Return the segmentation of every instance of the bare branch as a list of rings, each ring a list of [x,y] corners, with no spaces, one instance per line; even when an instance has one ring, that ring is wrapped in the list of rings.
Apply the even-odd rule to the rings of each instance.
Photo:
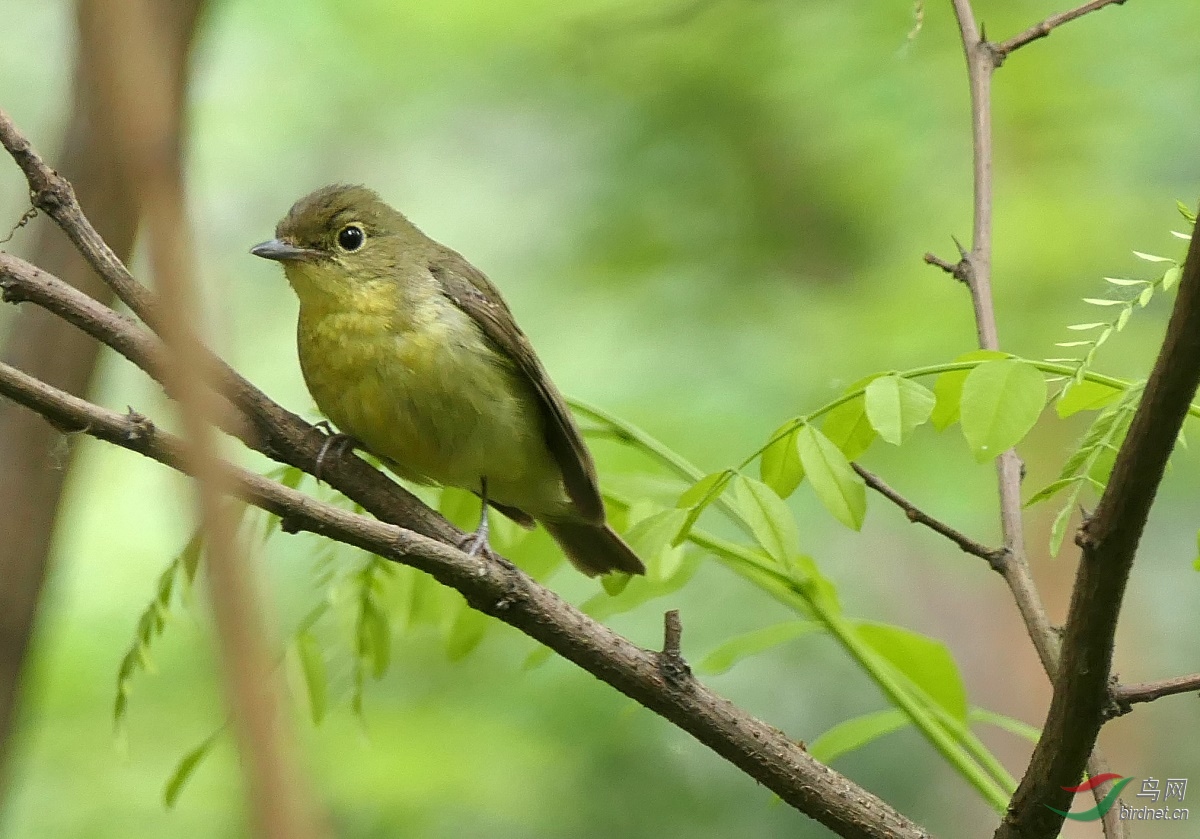
[[[992,50],[994,57],[994,66],[999,67],[1012,52],[1032,42],[1048,36],[1053,30],[1062,25],[1092,12],[1111,5],[1123,5],[1126,0],[1092,0],[1076,8],[1053,15],[1025,31],[1001,43],[992,45]]]
[[[988,547],[919,509],[872,472],[853,462],[852,467],[863,479],[867,485],[878,492],[902,510],[910,522],[921,524],[944,536],[953,542],[963,551],[981,558],[988,562],[994,570],[1002,571],[1006,552],[1003,548],[997,549]]]
[[[966,60],[971,102],[973,149],[973,232],[971,250],[963,254],[962,261],[973,302],[980,348],[998,351],[1000,345],[991,285],[993,178],[993,154],[991,130],[991,77],[998,64],[993,47],[985,39],[976,21],[970,0],[952,0]],[[1050,622],[1040,594],[1034,582],[1026,551],[1020,487],[1023,468],[1016,450],[1008,450],[997,457],[996,464],[1002,530],[1006,552],[1002,573],[1046,673],[1053,682],[1059,673],[1059,639]],[[1119,839],[1128,833],[1114,812],[1103,817],[1104,832],[1110,839]],[[1103,774],[1104,757],[1096,753],[1088,767],[1094,775]],[[1098,803],[1108,791],[1108,784],[1095,787],[1093,793]]]
[[[661,653],[645,650],[584,614],[501,558],[471,557],[456,548],[408,530],[348,512],[243,469],[222,462],[223,485],[249,503],[285,518],[291,529],[309,531],[425,571],[462,594],[473,607],[508,623],[688,732],[801,811],[849,839],[928,839],[928,834],[877,797],[808,755],[804,748],[773,727],[753,717],[691,678],[668,679],[662,671]],[[97,438],[143,454],[185,473],[190,468],[183,443],[138,415],[114,413],[51,387],[0,363],[0,394],[35,410],[60,427],[79,429]]]
[[[990,350],[1000,349],[991,285],[992,207],[991,73],[994,69],[987,43],[982,39],[969,0],[953,0],[966,59],[971,96],[974,186],[974,217],[971,249],[963,257],[974,307],[980,348]],[[1020,494],[1021,464],[1014,450],[1001,453],[996,462],[1002,529],[1007,555],[1002,571],[1045,670],[1052,678],[1057,668],[1057,640],[1030,572],[1025,546]]]
[[[1200,674],[1189,675],[1149,682],[1116,686],[1111,692],[1112,698],[1124,712],[1128,712],[1133,704],[1150,702],[1164,697],[1193,692],[1200,693]]]

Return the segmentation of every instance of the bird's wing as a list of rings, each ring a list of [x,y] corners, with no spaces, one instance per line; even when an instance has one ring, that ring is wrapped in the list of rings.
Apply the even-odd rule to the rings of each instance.
[[[439,283],[445,296],[472,318],[500,352],[514,362],[515,368],[528,380],[539,399],[543,413],[546,443],[561,471],[566,491],[581,519],[599,524],[605,520],[593,461],[572,418],[564,399],[546,373],[528,340],[516,324],[510,310],[487,278],[456,252],[446,248],[431,259],[429,270]]]

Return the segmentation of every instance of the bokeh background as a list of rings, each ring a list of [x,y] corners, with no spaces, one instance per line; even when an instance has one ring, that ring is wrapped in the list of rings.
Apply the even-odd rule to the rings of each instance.
[[[967,292],[920,259],[927,249],[948,257],[970,230],[970,151],[966,81],[950,4],[930,3],[915,37],[913,4],[897,0],[837,4],[772,0],[654,2],[215,0],[206,11],[194,56],[187,153],[190,200],[213,344],[253,381],[294,411],[311,409],[293,352],[296,303],[277,267],[247,255],[299,195],[331,181],[366,182],[433,236],[461,251],[499,285],[561,388],[637,423],[708,470],[736,464],[786,418],[821,405],[863,374],[947,361],[975,345]],[[342,837],[696,837],[829,835],[680,732],[563,661],[525,669],[532,642],[497,626],[465,661],[448,662],[436,627],[396,635],[392,670],[367,688],[363,718],[351,714],[342,692],[319,728],[297,702],[297,729],[321,798]],[[134,455],[84,440],[68,489],[30,672],[1,834],[18,839],[245,836],[237,757],[227,741],[199,768],[175,810],[164,810],[160,792],[175,763],[224,720],[207,610],[199,593],[177,611],[154,655],[156,672],[137,679],[125,735],[113,737],[115,672],[159,573],[190,533],[188,488],[171,473]],[[1106,294],[1102,276],[1152,276],[1131,249],[1181,256],[1176,198],[1194,206],[1200,191],[1200,76],[1194,71],[1200,5],[1131,3],[1092,15],[1015,54],[996,75],[996,294],[1003,347],[1029,357],[1055,356],[1067,324],[1094,319],[1079,298]],[[793,498],[805,548],[837,583],[852,616],[896,622],[946,641],[959,661],[973,703],[1040,725],[1050,692],[999,577],[874,498],[862,534],[840,528],[803,487]],[[1132,581],[1117,650],[1117,671],[1129,682],[1200,670],[1196,531],[1200,461],[1183,449],[1162,488]],[[708,680],[719,691],[802,741],[855,714],[884,707],[882,697],[825,638],[809,635]],[[0,0],[0,104],[52,160],[67,118],[75,35],[69,2]],[[836,766],[942,836],[989,835],[995,816],[914,732],[900,732],[839,760]],[[959,433],[923,429],[901,450],[877,442],[864,462],[926,508],[986,542],[998,541],[993,468],[974,463]],[[697,659],[730,636],[789,617],[785,611],[711,560],[684,589],[611,621],[640,644],[658,645],[664,608],[683,610],[685,655]],[[1101,741],[1115,770],[1126,775],[1200,779],[1196,698],[1164,699],[1106,727]],[[259,553],[281,639],[314,601],[312,541],[278,536]],[[1099,369],[1131,378],[1145,375],[1166,321],[1167,300],[1155,300],[1101,356]],[[1062,618],[1076,554],[1047,555],[1051,506],[1028,514],[1031,558],[1054,619]],[[1057,420],[1050,411],[1022,447],[1033,490],[1052,480],[1087,419]],[[158,390],[127,363],[106,355],[95,399],[167,417]],[[1059,8],[1056,2],[978,0],[989,36],[1003,39]],[[0,160],[0,219],[16,220],[26,205],[23,180]],[[627,487],[641,461],[598,444],[602,475]],[[982,731],[1017,776],[1031,747],[1010,734]],[[596,586],[565,570],[549,583],[579,602]],[[1138,835],[1189,836],[1186,825],[1149,825]],[[1066,836],[1099,836],[1095,825],[1069,825]],[[0,338],[14,312],[0,309]]]

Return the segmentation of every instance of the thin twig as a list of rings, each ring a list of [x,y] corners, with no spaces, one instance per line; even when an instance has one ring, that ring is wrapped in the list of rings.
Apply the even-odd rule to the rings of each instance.
[[[309,531],[421,570],[460,592],[473,607],[513,626],[689,733],[789,803],[843,837],[854,839],[928,839],[927,833],[880,799],[815,759],[778,729],[758,720],[693,679],[668,680],[661,671],[661,653],[645,650],[586,615],[504,559],[468,555],[458,549],[408,530],[349,512],[231,464],[221,462],[222,485],[247,502],[284,518],[293,530]],[[191,467],[181,440],[154,427],[145,417],[115,413],[58,390],[0,363],[0,394],[35,410],[57,425],[81,429],[91,436],[140,453],[186,474]]]
[[[973,149],[973,225],[971,250],[962,255],[973,303],[980,347],[992,351],[1000,348],[991,282],[992,255],[993,155],[991,120],[991,78],[998,64],[993,46],[985,40],[977,23],[970,0],[952,0],[966,61],[971,101]],[[996,463],[1002,533],[1006,550],[1002,573],[1046,674],[1054,682],[1059,674],[1059,637],[1051,625],[1041,596],[1034,582],[1026,551],[1021,496],[1022,463],[1014,449],[1000,453]],[[1128,832],[1113,809],[1103,817],[1103,829],[1108,839],[1122,839]],[[1104,774],[1105,758],[1097,751],[1089,760],[1088,769],[1094,775]],[[1107,793],[1110,785],[1105,784],[1092,789],[1098,804]]]
[[[1126,0],[1091,0],[1079,7],[1053,15],[1021,33],[991,47],[994,58],[994,66],[999,67],[1012,52],[1032,42],[1048,36],[1053,30],[1062,25],[1092,12],[1111,5],[1123,5]]]
[[[924,512],[901,495],[878,476],[855,462],[852,467],[863,479],[867,485],[882,495],[902,510],[910,522],[921,524],[944,536],[953,542],[963,551],[983,559],[989,563],[994,570],[1002,571],[1005,550],[988,547]]]
[[[1189,675],[1148,682],[1117,686],[1110,692],[1114,701],[1125,707],[1138,703],[1150,702],[1163,697],[1192,692],[1200,693],[1200,674]]]
[[[974,308],[980,348],[999,351],[998,331],[991,287],[992,203],[991,75],[994,68],[986,44],[982,39],[969,0],[953,0],[965,54],[971,93],[974,187],[974,211],[972,247],[963,258],[969,265],[969,286]],[[1057,669],[1057,640],[1032,577],[1026,552],[1020,493],[1021,464],[1014,450],[1001,453],[996,462],[1003,538],[1007,551],[1003,574],[1044,668],[1052,678]]]

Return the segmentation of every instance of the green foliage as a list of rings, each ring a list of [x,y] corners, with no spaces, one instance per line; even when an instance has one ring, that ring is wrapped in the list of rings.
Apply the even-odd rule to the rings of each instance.
[[[1035,424],[1046,402],[1046,383],[1043,375],[1033,364],[1014,358],[981,362],[963,381],[960,403],[960,424],[964,436],[978,461],[989,460],[1017,444]]]
[[[210,753],[224,732],[224,727],[216,731],[208,737],[199,745],[189,752],[180,760],[164,786],[163,798],[165,805],[169,808],[174,807],[178,801],[183,789],[201,763]]]
[[[828,764],[845,754],[858,749],[880,738],[910,725],[912,721],[901,711],[895,708],[866,714],[843,721],[829,729],[808,745],[808,751],[813,758],[824,763]]]
[[[1176,259],[1133,250],[1134,257],[1154,265],[1163,266],[1162,272],[1152,279],[1108,277],[1103,278],[1118,294],[1114,297],[1085,297],[1083,302],[1113,313],[1107,321],[1092,321],[1070,325],[1067,329],[1081,333],[1095,333],[1089,338],[1073,339],[1056,343],[1056,347],[1081,350],[1084,354],[1078,358],[1052,359],[1074,365],[1073,372],[1064,385],[1060,397],[1084,382],[1085,374],[1093,368],[1099,349],[1115,334],[1123,330],[1136,309],[1147,307],[1157,293],[1171,291],[1177,284],[1181,276],[1181,265]],[[1185,221],[1194,226],[1194,217],[1182,202],[1176,203]],[[1190,234],[1173,232],[1176,237],[1190,241]]]
[[[790,557],[800,553],[799,533],[794,519],[782,498],[766,484],[744,476],[738,476],[734,483],[737,508],[742,518],[749,526],[757,542],[770,557],[780,564],[786,563]]]
[[[1101,410],[1062,469],[1058,478],[1032,496],[1026,503],[1027,507],[1065,493],[1065,501],[1051,528],[1050,551],[1055,557],[1061,548],[1068,522],[1077,505],[1081,492],[1085,486],[1089,486],[1099,495],[1106,485],[1113,461],[1130,423],[1141,396],[1143,384],[1129,386],[1120,393],[1118,399]]]
[[[760,474],[763,482],[769,486],[782,498],[787,499],[804,479],[804,469],[801,463],[797,446],[799,427],[790,421],[771,435],[771,440],[763,451],[760,457]]]
[[[941,642],[895,625],[867,622],[859,622],[858,627],[861,637],[955,719],[965,722],[967,717],[967,697],[960,673],[947,647]]]
[[[894,445],[900,445],[919,426],[929,420],[937,400],[934,393],[916,381],[892,374],[872,380],[865,390],[865,411],[871,425],[883,440]]]
[[[174,599],[184,597],[193,584],[201,558],[203,546],[199,533],[195,533],[160,574],[156,584],[154,597],[142,612],[136,623],[134,637],[118,668],[113,714],[115,727],[120,730],[125,721],[134,677],[138,672],[154,670],[150,653],[153,642],[162,635],[166,628]]]
[[[807,620],[795,620],[777,624],[743,634],[729,639],[710,652],[696,667],[697,672],[716,675],[727,672],[736,664],[744,659],[767,651],[782,644],[822,630],[822,625],[816,622]]]
[[[845,525],[855,530],[861,529],[866,510],[865,485],[862,478],[855,473],[841,450],[819,430],[809,423],[801,427],[797,442],[800,458],[815,493],[830,513]]]

